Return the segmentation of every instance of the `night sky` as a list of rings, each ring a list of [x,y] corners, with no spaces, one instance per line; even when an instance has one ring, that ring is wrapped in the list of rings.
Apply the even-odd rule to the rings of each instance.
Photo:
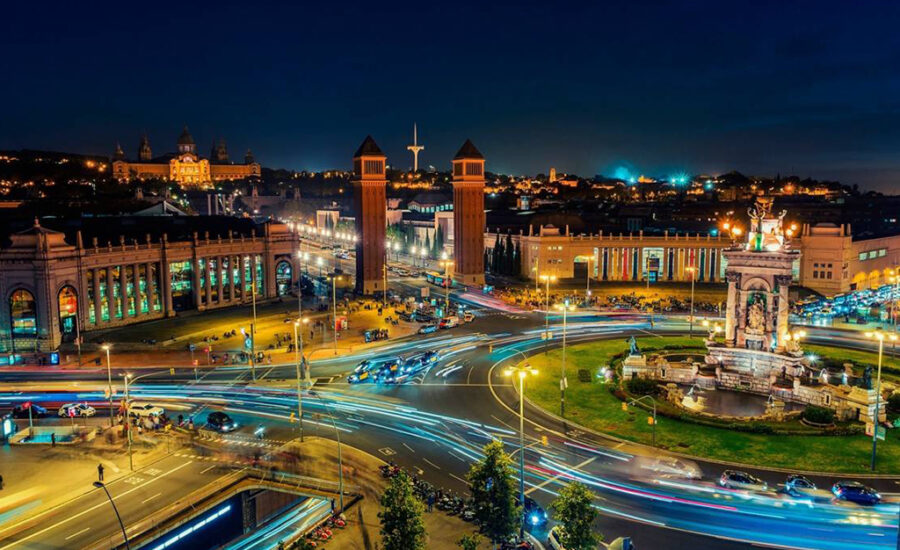
[[[0,149],[25,148],[111,154],[117,141],[134,158],[141,133],[147,131],[156,155],[173,150],[182,126],[188,124],[204,156],[217,135],[227,139],[233,160],[250,147],[264,166],[314,170],[350,167],[350,155],[370,132],[397,168],[412,165],[408,145],[414,120],[425,147],[419,162],[446,170],[454,151],[469,136],[486,156],[489,170],[519,174],[557,171],[605,175],[741,172],[760,175],[795,174],[889,191],[900,189],[900,9],[897,2],[740,2],[664,2],[510,3],[441,1],[399,4],[337,1],[276,4],[249,2],[213,4],[134,2],[6,3],[0,21],[0,65],[6,78],[0,86]]]

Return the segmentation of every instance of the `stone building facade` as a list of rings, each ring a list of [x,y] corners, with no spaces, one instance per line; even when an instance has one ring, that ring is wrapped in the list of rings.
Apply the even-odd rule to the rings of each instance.
[[[127,160],[121,147],[117,146],[112,165],[113,176],[120,181],[158,179],[176,182],[186,187],[211,188],[213,183],[218,181],[243,179],[261,176],[261,168],[249,150],[245,156],[243,165],[230,162],[225,142],[221,140],[212,148],[212,155],[209,159],[199,157],[195,143],[186,126],[177,142],[177,153],[153,158],[148,138],[144,137],[139,148],[137,161]]]
[[[86,332],[171,316],[182,310],[206,310],[251,302],[254,292],[259,300],[276,297],[291,292],[299,273],[297,240],[284,224],[268,223],[260,227],[260,235],[253,230],[239,234],[230,231],[224,235],[194,232],[188,239],[170,240],[165,232],[155,241],[148,233],[142,242],[122,236],[117,242],[99,243],[96,238],[84,244],[80,230],[70,243],[65,234],[42,226],[35,220],[34,227],[10,236],[11,244],[0,251],[0,350],[15,353],[42,352],[57,349],[62,342],[71,341]]]

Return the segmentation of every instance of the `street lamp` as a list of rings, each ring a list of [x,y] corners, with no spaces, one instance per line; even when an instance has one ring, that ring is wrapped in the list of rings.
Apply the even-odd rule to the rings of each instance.
[[[112,400],[113,392],[112,394],[111,373],[110,350],[111,345],[107,344],[103,344],[102,348],[106,353],[106,361],[108,373],[108,391],[109,413],[110,427],[113,427],[113,407]]]
[[[307,318],[299,318],[294,323],[294,339],[295,357],[297,384],[297,402],[298,412],[297,416],[299,425],[300,441],[303,442],[302,406],[301,371],[301,364],[303,360],[302,343],[302,334],[300,334],[300,326],[309,322]]]
[[[334,355],[338,355],[337,348],[337,325],[336,302],[336,282],[343,278],[335,273],[331,273],[329,276],[332,282],[333,314],[333,326],[332,324],[333,331]]]
[[[545,274],[540,276],[540,280],[545,282],[545,339],[549,337],[549,308],[550,310],[549,301],[549,286],[551,282],[556,282],[557,278],[555,275],[549,275]]]
[[[656,446],[656,438],[655,438],[657,419],[657,412],[656,401],[653,397],[649,395],[644,396],[631,400],[628,404],[632,405],[636,404],[636,403],[646,399],[650,399],[652,406],[652,425],[651,446],[654,447]],[[627,409],[627,404],[624,403],[623,404],[623,409]]]
[[[877,446],[878,426],[880,409],[881,387],[881,376],[884,340],[888,339],[893,341],[897,341],[897,335],[892,333],[886,333],[880,329],[875,331],[864,333],[867,337],[876,339],[878,342],[878,355],[875,409],[873,419],[872,454],[871,459],[871,470],[875,472],[876,462]]]
[[[570,305],[568,299],[565,299],[563,304],[557,307],[563,310],[563,335],[562,358],[561,376],[560,380],[561,402],[560,406],[561,416],[565,418],[565,393],[567,388],[566,365],[567,367],[566,356],[567,328],[567,312],[570,308],[574,309],[574,305]]]
[[[524,450],[524,384],[525,378],[529,375],[538,375],[538,370],[531,367],[527,360],[523,365],[509,366],[504,371],[504,375],[508,377],[517,376],[519,383],[519,417],[520,469],[520,503],[523,508],[520,526],[520,538],[524,530],[525,520],[524,505],[525,507]],[[525,357],[524,353],[520,352]]]
[[[449,270],[454,262],[448,259],[448,254],[444,251],[441,255],[441,260],[439,263],[444,269],[445,304],[447,315],[449,315],[450,308],[449,299],[449,290],[452,285],[452,280],[449,275]]]
[[[99,481],[95,481],[92,485],[96,488],[102,488],[105,492],[118,520],[121,529],[123,534],[126,550],[130,550],[130,546],[126,530],[122,521],[121,517],[113,500],[108,490],[103,482]]]
[[[695,281],[695,276],[697,268],[693,266],[689,266],[685,268],[691,275],[691,285],[690,318],[689,320],[690,324],[689,333],[689,337],[692,338],[693,336],[694,310],[694,303]]]

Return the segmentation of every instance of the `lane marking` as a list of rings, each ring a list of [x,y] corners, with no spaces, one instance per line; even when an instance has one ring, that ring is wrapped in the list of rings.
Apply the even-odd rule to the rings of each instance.
[[[423,461],[438,470],[441,470],[441,468],[437,465],[432,462],[426,458],[423,458]]]
[[[528,495],[537,490],[541,489],[545,486],[558,480],[562,475],[556,475],[544,481],[537,485],[533,486],[524,492]],[[591,457],[572,468],[576,471],[578,471],[585,466],[596,460],[596,457]]]
[[[216,467],[216,465],[212,465],[205,469],[200,472],[200,474],[204,474],[209,471]]]
[[[90,526],[81,530],[66,537],[63,539],[67,541],[73,538],[90,530]]]
[[[464,479],[459,477],[452,473],[449,474],[449,475],[457,480],[462,482],[464,485],[468,487],[469,486],[469,482],[468,481]]]
[[[149,497],[141,502],[143,504],[147,503],[149,501],[154,499],[158,497],[163,493],[161,492],[160,492],[156,494],[150,497]]]
[[[68,517],[41,530],[0,548],[0,550],[7,550],[20,545],[26,541],[34,538],[97,509],[104,506],[109,506],[109,502],[105,498],[103,501],[74,515]],[[189,461],[159,476],[120,494],[113,497],[114,501],[123,497],[151,483],[169,475],[193,463],[193,461]],[[86,493],[90,495],[95,493]]]
[[[402,442],[402,445],[411,452],[415,453],[415,451],[408,445],[404,442]]]

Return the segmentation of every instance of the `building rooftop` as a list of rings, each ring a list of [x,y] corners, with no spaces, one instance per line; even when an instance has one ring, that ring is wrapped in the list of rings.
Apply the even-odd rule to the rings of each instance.
[[[454,160],[465,159],[484,159],[484,157],[480,151],[473,144],[470,139],[467,139],[461,147],[454,157]]]
[[[384,156],[384,154],[371,136],[368,134],[355,153],[353,157],[370,156]]]

